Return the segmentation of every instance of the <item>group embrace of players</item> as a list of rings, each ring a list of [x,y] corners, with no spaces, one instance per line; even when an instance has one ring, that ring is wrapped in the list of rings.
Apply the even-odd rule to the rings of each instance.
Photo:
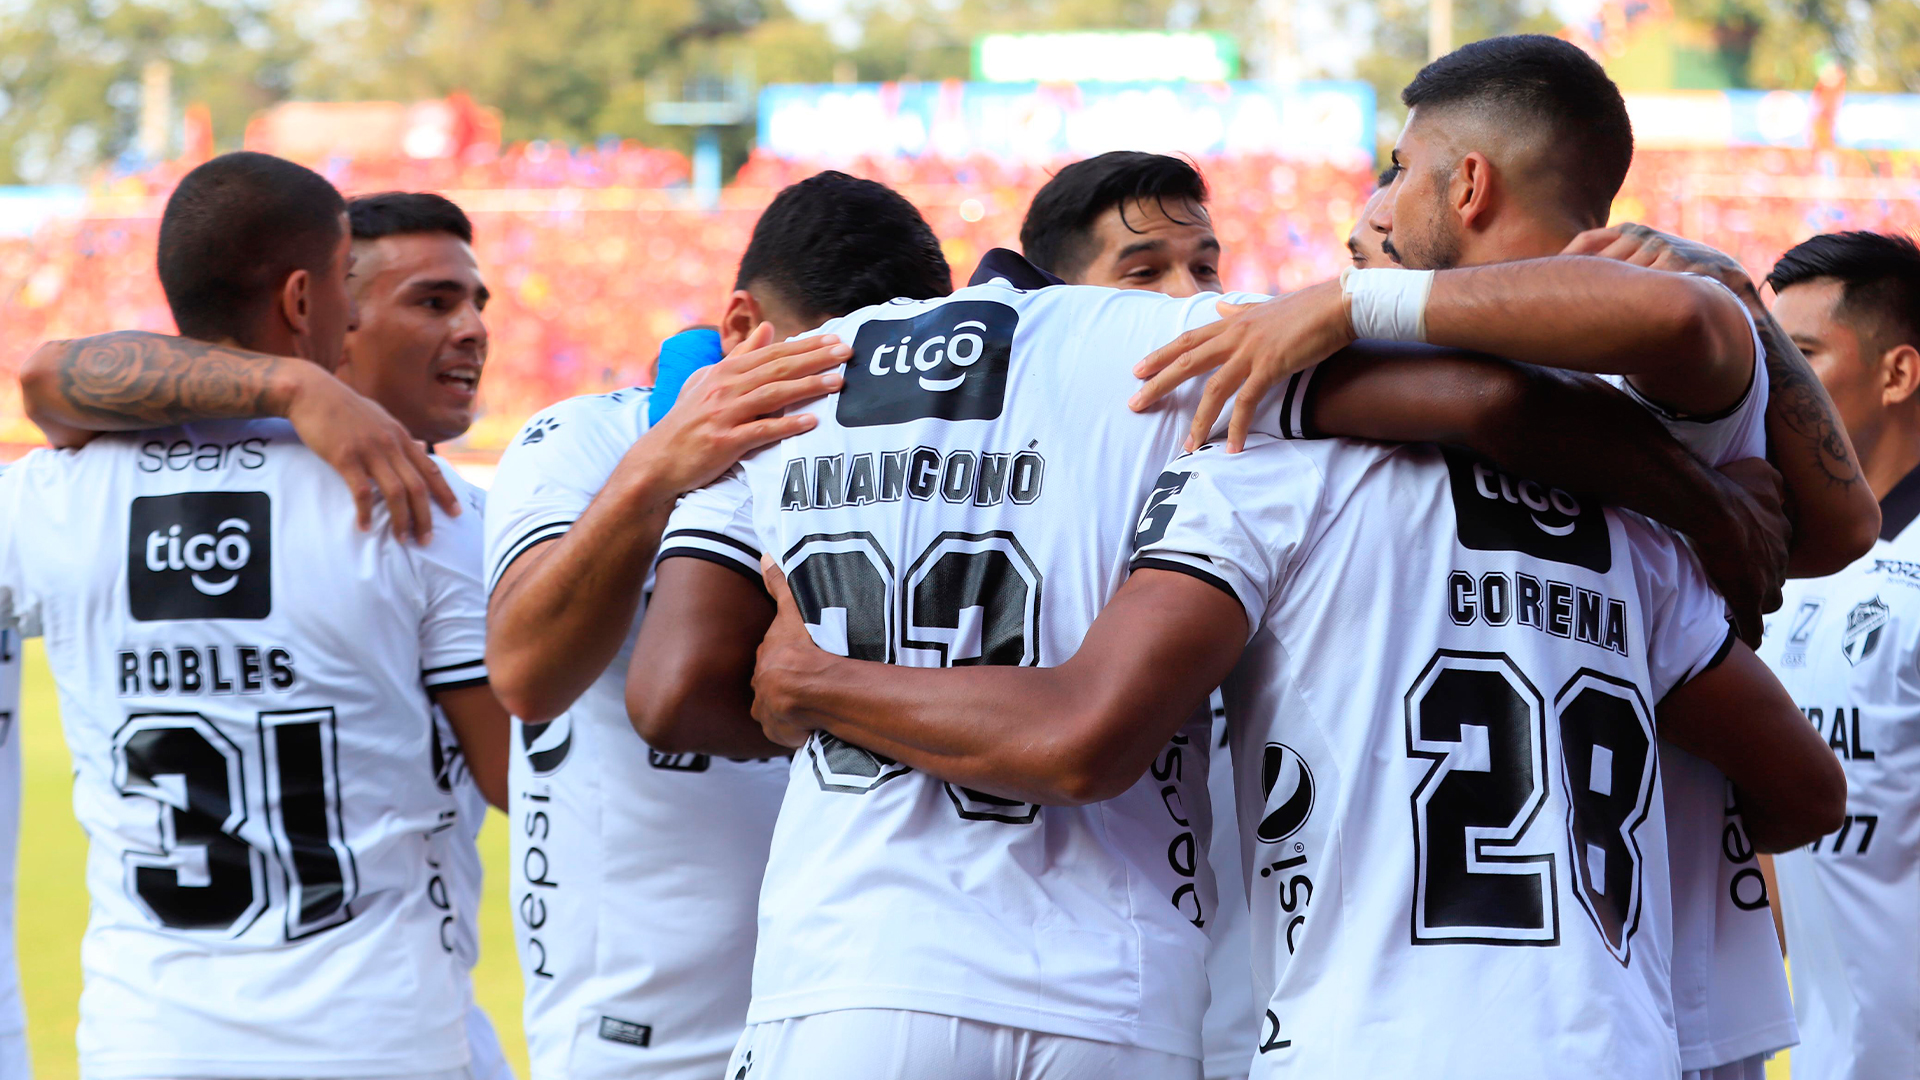
[[[26,403],[53,443],[0,475],[0,655],[41,634],[59,687],[92,890],[79,1035],[82,1075],[101,1080],[504,1080],[510,1073],[470,989],[481,878],[473,839],[489,802],[511,819],[513,912],[536,1080],[1590,1077],[1759,1080],[1766,1056],[1795,1042],[1797,1078],[1920,1076],[1920,823],[1903,770],[1920,746],[1920,490],[1920,251],[1890,236],[1816,236],[1774,269],[1777,321],[1736,263],[1700,244],[1605,220],[1633,153],[1623,100],[1596,63],[1564,41],[1490,38],[1434,62],[1405,89],[1411,117],[1351,240],[1357,270],[1283,297],[1221,296],[1204,180],[1178,158],[1116,152],[1066,167],[1034,198],[1015,253],[995,250],[960,290],[926,221],[885,186],[827,171],[782,191],[758,222],[718,327],[671,341],[657,385],[562,401],[527,422],[483,494],[430,455],[468,427],[487,352],[485,287],[465,215],[438,195],[392,193],[345,200],[315,173],[258,153],[217,157],[182,180],[161,222],[158,270],[182,337],[127,332],[43,346],[21,372]],[[1778,852],[1798,1028],[1760,852]]]

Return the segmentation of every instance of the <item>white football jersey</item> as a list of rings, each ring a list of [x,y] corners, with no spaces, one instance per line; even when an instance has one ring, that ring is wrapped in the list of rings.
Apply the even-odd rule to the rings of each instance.
[[[0,1078],[30,1077],[24,1007],[15,950],[15,921],[16,871],[20,818],[22,768],[20,723],[22,634],[11,623],[0,623]]]
[[[383,513],[361,531],[347,486],[280,421],[212,423],[97,439],[81,451],[34,451],[0,478],[0,520],[24,526],[0,532],[0,614],[43,629],[74,767],[74,812],[89,836],[90,922],[83,942],[79,1042],[82,1075],[101,1078],[404,1075],[465,1067],[465,969],[441,942],[442,909],[434,902],[433,833],[454,823],[454,802],[433,782],[430,692],[483,680],[483,595],[470,556],[480,517],[439,518],[426,548],[394,540]]]
[[[1787,982],[1759,858],[1747,838],[1725,776],[1710,763],[1664,742],[1660,747],[1674,892],[1673,995],[1683,1066],[1688,1071],[1709,1069],[1790,1046],[1798,1039]],[[1756,362],[1748,391],[1732,408],[1717,416],[1678,417],[1641,395],[1619,376],[1607,379],[1656,415],[1673,437],[1715,468],[1743,458],[1766,457],[1766,413],[1769,397],[1764,345],[1748,315]]]
[[[756,901],[787,771],[786,761],[740,761],[654,752],[631,728],[624,701],[626,672],[644,603],[615,659],[566,714],[545,725],[514,723],[515,745],[509,771],[514,923],[526,988],[526,1022],[534,1080],[710,1079],[719,1075],[745,1025],[755,938]],[[541,541],[560,537],[582,514],[646,427],[648,391],[631,389],[563,401],[532,417],[503,456],[487,499],[487,581],[490,590],[513,560]]]
[[[1904,478],[1882,501],[1882,536],[1870,552],[1836,575],[1786,583],[1783,607],[1769,620],[1762,655],[1841,761],[1848,781],[1847,814],[1839,831],[1776,859],[1801,1044],[1792,1053],[1793,1080],[1848,1080],[1920,1076],[1920,980],[1920,801],[1915,798],[1914,779],[1920,772],[1920,535],[1920,470]]]
[[[1198,384],[1149,414],[1129,412],[1133,361],[1187,329],[1215,320],[1215,294],[1175,300],[1157,294],[1064,286],[1025,292],[987,283],[935,300],[878,304],[822,327],[854,345],[843,391],[805,407],[821,419],[816,429],[755,453],[718,483],[687,496],[673,515],[660,557],[712,558],[758,580],[760,551],[778,557],[817,642],[842,655],[912,666],[1057,665],[1078,648],[1089,625],[1125,578],[1132,518],[1186,431]],[[816,736],[796,755],[767,870],[749,1020],[755,1024],[843,1008],[912,1010],[1201,1058],[1206,927],[1215,909],[1211,874],[1204,873],[1209,724],[1202,710],[1126,794],[1094,806],[1040,808],[951,785],[830,736]]]
[[[1336,441],[1292,443],[1257,438],[1238,456],[1211,445],[1168,466],[1141,518],[1135,567],[1184,572],[1225,590],[1246,608],[1251,641],[1225,688],[1252,918],[1255,985],[1267,1008],[1254,1076],[1671,1077],[1681,1071],[1669,991],[1670,891],[1653,708],[1669,689],[1718,661],[1733,642],[1721,602],[1678,537],[1641,517],[1583,505],[1565,492],[1507,476],[1461,452]]]
[[[1206,965],[1211,1000],[1203,1020],[1204,1074],[1207,1080],[1229,1080],[1246,1076],[1249,1058],[1260,1037],[1260,1014],[1252,990],[1249,917],[1234,796],[1233,775],[1224,701],[1217,689],[1209,700],[1213,723],[1208,779],[1211,831],[1207,852],[1219,897],[1216,914],[1208,926],[1209,940]]]

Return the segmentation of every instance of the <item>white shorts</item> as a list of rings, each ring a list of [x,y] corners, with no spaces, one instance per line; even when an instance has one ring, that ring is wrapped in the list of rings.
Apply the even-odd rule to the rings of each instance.
[[[748,1026],[728,1066],[725,1080],[1090,1080],[1200,1080],[1199,1060],[1142,1048],[999,1026],[966,1019],[902,1010],[854,1009],[827,1012]]]
[[[1725,1064],[1711,1069],[1687,1071],[1682,1074],[1682,1080],[1765,1080],[1767,1055],[1761,1054],[1736,1062]]]

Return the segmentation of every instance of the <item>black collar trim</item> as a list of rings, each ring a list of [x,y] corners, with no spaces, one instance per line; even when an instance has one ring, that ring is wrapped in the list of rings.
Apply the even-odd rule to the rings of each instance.
[[[1882,540],[1891,541],[1906,529],[1920,514],[1920,468],[1916,468],[1895,485],[1880,502],[1882,521],[1880,536]]]
[[[1016,290],[1031,291],[1066,283],[1062,279],[1037,266],[1018,253],[1004,248],[995,248],[987,252],[969,281],[969,286],[985,284],[997,278],[1007,280]]]

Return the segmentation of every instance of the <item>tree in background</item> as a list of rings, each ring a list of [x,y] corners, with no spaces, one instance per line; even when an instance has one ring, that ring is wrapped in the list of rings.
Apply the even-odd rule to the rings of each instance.
[[[205,102],[217,130],[238,134],[251,114],[289,95],[305,48],[288,6],[265,0],[25,0],[0,8],[0,184],[83,180],[99,163],[115,159],[135,147],[144,80],[151,62],[163,62],[174,100]]]

